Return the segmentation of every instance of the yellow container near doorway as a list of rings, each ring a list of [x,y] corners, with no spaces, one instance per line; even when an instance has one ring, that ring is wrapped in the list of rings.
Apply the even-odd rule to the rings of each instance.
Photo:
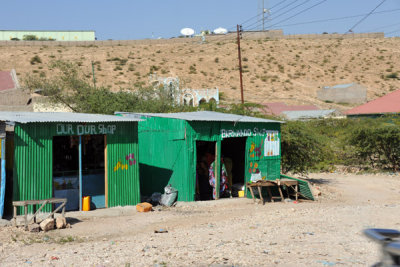
[[[82,198],[82,210],[85,211],[90,211],[90,196],[86,196]]]
[[[238,191],[238,197],[243,198],[244,196],[244,191],[242,190],[240,191]]]

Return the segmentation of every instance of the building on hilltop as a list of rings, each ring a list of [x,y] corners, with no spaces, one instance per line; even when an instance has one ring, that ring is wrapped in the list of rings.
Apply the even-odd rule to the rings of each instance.
[[[321,90],[317,91],[317,95],[318,99],[326,102],[341,103],[358,104],[363,103],[367,101],[367,88],[359,84],[355,83],[348,84],[341,84],[333,86],[324,86]]]
[[[15,70],[14,69],[10,71],[0,71],[0,111],[33,111],[33,106],[31,96],[29,92],[21,89],[19,83]]]
[[[149,80],[151,84],[155,87],[162,88],[167,91],[169,96],[175,100],[178,105],[186,105],[196,107],[204,103],[214,103],[219,104],[219,88],[207,89],[192,89],[190,88],[180,89],[180,81],[178,77],[158,77],[156,73],[153,74],[150,74]]]
[[[42,41],[54,40],[55,41],[95,41],[96,39],[95,35],[95,31],[89,30],[84,30],[72,31],[68,30],[64,31],[58,31],[34,30],[30,31],[20,30],[0,30],[0,41],[33,41],[37,40]]]

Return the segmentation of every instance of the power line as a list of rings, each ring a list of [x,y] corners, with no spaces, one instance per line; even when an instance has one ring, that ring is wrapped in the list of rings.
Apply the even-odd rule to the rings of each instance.
[[[296,6],[291,8],[271,19],[268,21],[271,21],[280,17],[295,9],[300,6],[305,4],[310,1],[312,0],[307,0],[303,2]],[[259,27],[261,25],[256,23],[258,23],[263,20],[259,20],[254,23],[251,24],[246,27],[250,27],[256,24],[257,24],[257,26],[252,29],[254,29]],[[299,0],[296,0],[292,2],[288,5],[283,8],[280,9],[276,12],[278,12],[288,6],[298,1]]]
[[[395,33],[400,32],[400,29],[398,29],[393,31],[387,32],[386,33],[387,35]]]
[[[379,4],[368,13],[360,20],[353,25],[347,32],[343,33],[339,39],[337,40],[338,46],[341,42],[341,41],[346,34],[350,32],[353,32],[354,28],[356,27],[362,22],[374,13],[374,11],[382,5],[387,0],[382,0]],[[337,42],[335,41],[330,44],[330,45],[325,48],[329,49],[335,43]]]
[[[277,25],[280,27],[287,27],[300,25],[317,23],[324,22],[339,20],[343,20],[348,19],[360,17],[367,15],[368,14],[358,14],[360,15],[355,15],[342,17],[326,19],[317,20],[304,22],[294,23],[293,24]],[[400,7],[399,9],[388,10],[377,12],[373,12],[371,15],[381,14],[386,13],[390,13],[400,11]]]
[[[271,10],[276,7],[282,4],[288,0],[284,0],[276,4],[270,8]]]
[[[291,8],[280,14],[276,17],[272,18],[270,21],[274,20],[280,17],[312,0],[307,0]],[[261,24],[263,20],[262,19],[258,19],[257,21],[249,25],[246,26],[248,27],[252,26],[256,24],[257,24],[257,26],[249,30],[257,29]],[[259,15],[258,13],[257,15],[250,18],[246,20],[241,24],[239,25],[242,25],[254,19],[260,16]],[[296,0],[289,3],[289,4],[279,9],[278,11],[282,10],[291,5],[295,3],[300,0]],[[321,4],[319,3],[315,5],[314,5],[309,8],[308,8],[303,11],[301,11],[298,13],[289,18],[289,19],[310,9],[317,5]],[[227,39],[231,37],[225,38],[225,36],[220,37],[222,38],[214,39],[213,42],[220,41],[224,41],[222,40]],[[288,0],[283,0],[285,1],[280,2],[280,4],[286,1]],[[278,23],[280,23],[283,21],[287,21],[285,20],[283,20]],[[325,0],[320,3],[327,1],[328,0]],[[235,27],[233,27],[229,29],[233,29]],[[278,4],[273,7],[280,5]],[[198,44],[201,45],[205,45],[203,44]],[[272,26],[268,27],[271,28],[271,27]]]
[[[315,4],[298,12],[293,15],[282,20],[276,23],[269,26],[268,28],[271,28],[281,23],[291,19],[301,14],[306,12],[311,9],[329,0],[322,0]]]
[[[300,0],[295,0],[291,2],[285,6],[277,10],[276,13],[277,13],[282,10],[285,9],[285,8],[290,6],[295,3],[299,1]]]
[[[399,25],[400,25],[400,23],[394,23],[396,24],[392,24],[379,27],[375,28],[369,31],[375,31],[380,29],[384,29]]]
[[[374,11],[380,7],[383,3],[387,1],[388,0],[382,0],[379,4],[360,20],[351,27],[345,34],[353,31],[355,28],[356,27],[371,15],[372,15]]]

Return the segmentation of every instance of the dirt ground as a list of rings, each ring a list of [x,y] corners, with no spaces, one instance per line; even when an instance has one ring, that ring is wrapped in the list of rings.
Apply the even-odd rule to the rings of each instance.
[[[180,203],[174,208],[157,208],[151,213],[137,213],[134,207],[122,207],[86,212],[70,212],[66,215],[73,228],[40,233],[31,233],[12,227],[0,227],[0,266],[214,266],[331,266],[335,265],[358,266],[367,266],[379,260],[379,247],[374,243],[366,239],[362,233],[363,229],[372,227],[400,229],[399,201],[400,197],[400,174],[363,175],[334,173],[332,174],[310,174],[310,181],[316,185],[322,193],[317,201],[305,201],[284,203],[278,202],[259,205],[248,199],[228,199],[191,203]],[[168,233],[154,233],[161,229],[166,229]]]

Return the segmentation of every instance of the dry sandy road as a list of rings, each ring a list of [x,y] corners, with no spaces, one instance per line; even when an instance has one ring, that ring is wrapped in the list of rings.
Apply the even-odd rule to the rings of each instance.
[[[317,201],[304,201],[297,204],[276,202],[259,205],[247,199],[227,199],[216,201],[189,203],[178,203],[177,207],[157,210],[150,213],[137,213],[133,207],[123,207],[86,212],[71,212],[66,215],[73,224],[72,228],[36,234],[11,227],[0,228],[0,266],[275,266],[369,266],[380,258],[378,246],[365,238],[362,233],[363,229],[370,227],[391,228],[400,229],[400,175],[311,174],[310,179],[323,193]],[[167,229],[169,233],[153,233],[161,228]]]

